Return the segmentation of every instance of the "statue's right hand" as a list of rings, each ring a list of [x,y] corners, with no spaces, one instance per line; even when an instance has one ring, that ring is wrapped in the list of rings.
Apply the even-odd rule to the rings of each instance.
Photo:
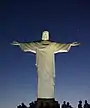
[[[20,45],[20,43],[15,41],[14,41],[10,44],[13,45]]]

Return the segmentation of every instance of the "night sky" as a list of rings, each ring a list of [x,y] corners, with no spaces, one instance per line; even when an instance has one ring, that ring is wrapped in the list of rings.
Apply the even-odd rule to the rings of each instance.
[[[1,0],[0,3],[0,108],[14,108],[22,102],[24,102],[27,106],[29,102],[36,100],[37,86],[37,77],[35,65],[36,60],[35,59],[35,55],[31,53],[26,53],[20,50],[21,49],[17,46],[12,46],[9,44],[13,41],[26,42],[31,41],[36,41],[41,39],[41,34],[44,30],[48,30],[50,33],[50,39],[54,41],[65,43],[76,41],[80,42],[81,44],[82,45],[76,47],[72,47],[70,51],[67,53],[61,53],[57,54],[55,58],[56,64],[56,78],[55,83],[56,81],[55,90],[55,97],[61,104],[64,100],[70,102],[73,107],[77,106],[79,100],[83,100],[83,103],[86,98],[90,104],[90,4],[89,0],[55,0],[41,0],[43,1],[37,0],[24,0],[20,1],[12,0],[11,1],[7,0],[8,1]]]

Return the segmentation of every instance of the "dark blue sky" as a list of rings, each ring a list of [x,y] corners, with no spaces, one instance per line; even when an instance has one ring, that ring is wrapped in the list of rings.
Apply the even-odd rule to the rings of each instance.
[[[43,1],[37,0],[24,0],[16,2],[16,0],[8,1],[0,1],[0,106],[3,108],[11,108],[15,107],[22,102],[24,102],[28,105],[29,101],[36,100],[37,84],[36,80],[37,76],[35,66],[35,55],[31,53],[25,53],[21,51],[19,47],[11,46],[10,43],[15,40],[17,41],[17,40],[21,42],[25,41],[33,41],[40,40],[41,38],[41,33],[43,30],[47,30],[50,32],[50,36],[51,40],[52,40],[65,43],[70,42],[77,41],[81,43],[81,45],[77,47],[72,47],[70,51],[67,53],[57,54],[56,59],[56,76],[55,95],[56,99],[62,104],[63,100],[70,101],[73,106],[77,106],[77,104],[80,99],[84,101],[86,99],[90,102],[90,47],[90,4],[89,0],[57,0],[59,1],[47,0]]]

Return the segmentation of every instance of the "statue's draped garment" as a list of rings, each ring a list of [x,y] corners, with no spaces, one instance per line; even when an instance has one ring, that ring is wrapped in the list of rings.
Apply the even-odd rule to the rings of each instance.
[[[20,48],[25,52],[31,52],[36,53],[36,64],[38,79],[38,87],[37,98],[54,98],[54,90],[55,80],[54,82],[55,78],[55,65],[54,56],[56,53],[63,52],[68,52],[71,46],[71,44],[65,44],[59,43],[48,41],[41,41],[39,42],[32,42],[24,43],[20,43]]]

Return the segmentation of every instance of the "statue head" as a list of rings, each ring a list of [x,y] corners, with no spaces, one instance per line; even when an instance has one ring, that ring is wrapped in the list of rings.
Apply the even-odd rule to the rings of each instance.
[[[49,40],[49,32],[48,31],[44,31],[42,34],[42,40]]]

